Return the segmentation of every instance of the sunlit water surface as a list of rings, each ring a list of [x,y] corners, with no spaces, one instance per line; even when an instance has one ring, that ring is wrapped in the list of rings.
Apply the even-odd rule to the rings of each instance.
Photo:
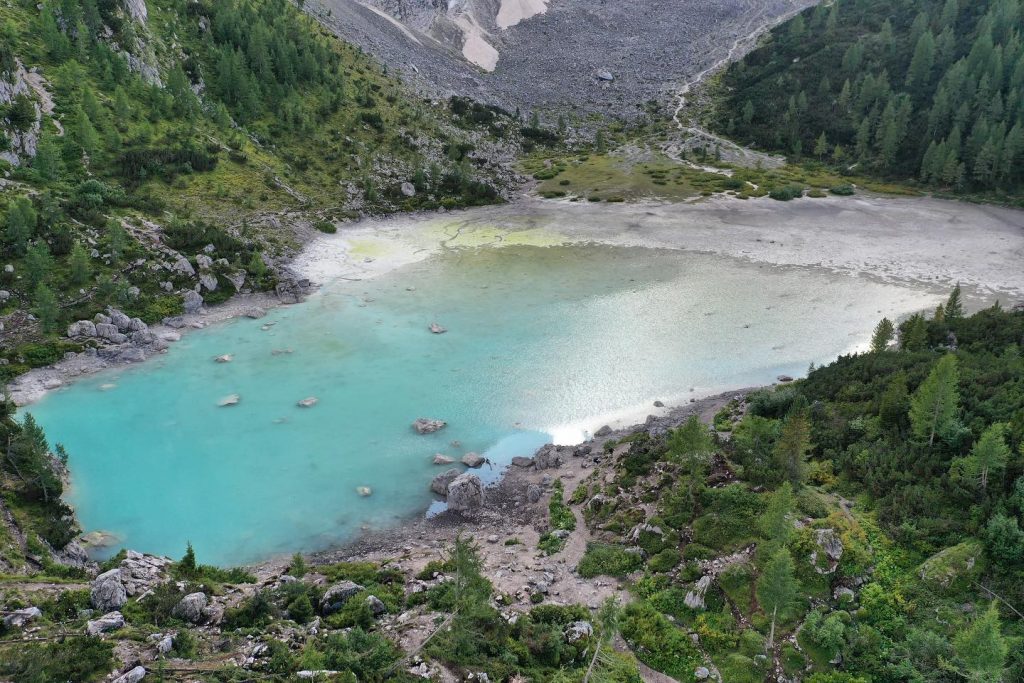
[[[802,375],[810,362],[825,362],[864,343],[878,318],[908,313],[935,304],[930,292],[819,271],[758,266],[706,255],[635,248],[578,246],[453,250],[368,281],[331,283],[304,304],[276,309],[262,320],[240,319],[186,335],[169,353],[144,365],[102,373],[54,393],[30,409],[71,456],[73,483],[69,496],[85,529],[112,532],[126,547],[178,556],[190,539],[202,561],[223,564],[255,561],[277,553],[318,549],[350,539],[363,528],[384,528],[429,507],[433,454],[483,453],[497,465],[483,473],[493,479],[502,465],[548,441],[575,442],[606,421],[644,418],[656,398],[669,404],[716,391],[771,382],[780,374]],[[450,426],[435,435],[419,436],[409,426],[420,416],[446,419]],[[217,407],[220,398],[237,392],[242,398],[237,406]],[[432,335],[426,328],[434,320],[448,328],[448,334]],[[314,408],[300,408],[295,402],[311,395],[320,400]],[[213,363],[219,354],[234,354],[233,363]],[[373,489],[369,498],[355,492],[362,485]]]

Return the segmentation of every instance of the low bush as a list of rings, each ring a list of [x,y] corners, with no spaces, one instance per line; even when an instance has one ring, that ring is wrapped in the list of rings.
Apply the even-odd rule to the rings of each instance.
[[[577,568],[577,572],[584,578],[592,578],[599,575],[604,575],[621,578],[641,568],[643,564],[643,559],[639,552],[631,552],[622,546],[597,543],[590,543]]]

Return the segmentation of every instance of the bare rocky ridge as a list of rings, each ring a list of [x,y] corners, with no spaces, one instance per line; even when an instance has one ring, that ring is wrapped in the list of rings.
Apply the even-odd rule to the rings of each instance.
[[[509,25],[510,21],[540,9],[543,3],[506,0],[468,0],[445,3],[432,0],[317,0],[305,3],[305,9],[341,37],[365,49],[390,67],[399,69],[409,83],[434,96],[464,95],[511,109],[544,110],[568,108],[629,118],[636,116],[646,101],[669,102],[677,85],[728,55],[737,41],[781,17],[814,4],[813,0],[705,0],[696,4],[670,0],[639,0],[627,3],[604,0],[550,0],[545,10]]]

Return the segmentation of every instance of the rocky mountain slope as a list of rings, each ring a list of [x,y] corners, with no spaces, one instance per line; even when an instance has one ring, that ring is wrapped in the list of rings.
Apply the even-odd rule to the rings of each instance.
[[[713,0],[694,3],[669,0],[644,0],[629,3],[581,0],[466,0],[444,3],[427,0],[308,0],[303,7],[333,31],[403,72],[408,81],[433,94],[460,93],[513,110],[559,110],[636,118],[650,100],[666,102],[675,86],[725,55],[736,39],[814,3],[809,0]]]

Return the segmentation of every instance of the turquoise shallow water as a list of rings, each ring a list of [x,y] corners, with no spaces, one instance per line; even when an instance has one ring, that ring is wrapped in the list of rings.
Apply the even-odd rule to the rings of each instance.
[[[73,486],[69,495],[85,529],[113,532],[126,547],[178,556],[189,539],[203,562],[230,564],[338,544],[367,527],[382,528],[428,508],[433,453],[483,452],[500,465],[553,439],[568,443],[616,416],[642,419],[654,399],[685,401],[690,395],[773,381],[779,373],[802,374],[810,361],[823,362],[864,342],[877,319],[932,306],[932,294],[849,276],[752,265],[705,255],[640,249],[588,247],[515,247],[447,252],[371,280],[330,284],[304,304],[277,309],[261,320],[240,319],[186,335],[168,354],[140,366],[102,373],[54,393],[29,409],[71,455]],[[450,426],[435,435],[415,435],[409,424],[420,416],[446,419]],[[217,407],[218,400],[232,392],[241,395],[239,406]],[[450,329],[446,335],[431,335],[426,328],[434,320]],[[295,402],[310,395],[320,398],[317,406],[303,410]],[[213,363],[213,356],[234,354],[232,363]],[[374,495],[360,498],[357,486],[371,486]]]

